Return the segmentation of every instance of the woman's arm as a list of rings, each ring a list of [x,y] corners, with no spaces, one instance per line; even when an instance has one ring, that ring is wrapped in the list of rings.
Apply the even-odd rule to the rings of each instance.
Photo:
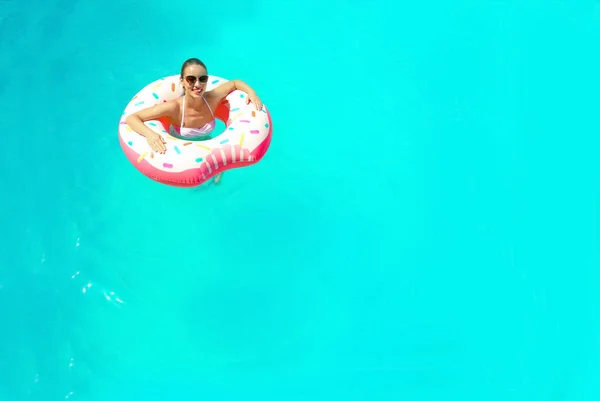
[[[255,91],[246,83],[240,80],[233,80],[222,84],[211,90],[207,92],[207,96],[209,94],[217,99],[218,99],[217,103],[222,101],[228,94],[235,90],[241,90],[247,94],[247,103],[253,102],[258,110],[262,108],[262,104]]]
[[[151,134],[156,133],[144,124],[145,121],[154,120],[165,116],[169,117],[173,115],[177,104],[172,101],[159,104],[133,113],[126,118],[126,123],[136,132],[141,135],[146,137]]]
[[[169,117],[174,115],[177,107],[177,102],[171,101],[147,108],[131,114],[125,120],[132,130],[145,137],[153,150],[160,153],[164,153],[167,150],[161,137],[154,131],[144,124],[145,121],[154,120],[164,116]]]

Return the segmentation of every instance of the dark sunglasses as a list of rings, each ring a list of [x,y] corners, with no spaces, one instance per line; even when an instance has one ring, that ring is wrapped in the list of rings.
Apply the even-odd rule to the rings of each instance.
[[[188,75],[190,76],[186,76],[185,79],[190,85],[194,85],[195,84],[197,80],[201,83],[205,83],[208,81],[208,77],[209,76],[205,75],[199,77]]]

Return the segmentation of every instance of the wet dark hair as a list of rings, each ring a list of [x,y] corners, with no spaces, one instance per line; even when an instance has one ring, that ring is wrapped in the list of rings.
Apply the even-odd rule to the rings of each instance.
[[[188,66],[195,65],[199,65],[207,69],[206,65],[200,60],[197,58],[190,58],[184,62],[181,68],[181,78],[183,78],[184,72],[184,71]]]

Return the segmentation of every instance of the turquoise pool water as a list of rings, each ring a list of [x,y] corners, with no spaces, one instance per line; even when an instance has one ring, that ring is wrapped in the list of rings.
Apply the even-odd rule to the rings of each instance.
[[[223,8],[187,0],[164,1],[0,1],[0,80],[2,135],[0,222],[0,401],[108,400],[331,401],[453,400],[522,401],[596,400],[600,397],[598,181],[598,121],[600,10],[599,2],[391,1],[231,1]],[[201,57],[214,75],[245,80],[256,89],[273,114],[274,139],[267,155],[258,165],[225,173],[220,186],[184,190],[158,185],[139,174],[122,155],[117,136],[118,119],[129,98],[150,81],[176,72],[187,57]]]

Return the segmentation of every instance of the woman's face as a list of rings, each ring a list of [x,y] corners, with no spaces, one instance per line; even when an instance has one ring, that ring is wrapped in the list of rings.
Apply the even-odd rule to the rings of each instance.
[[[195,97],[198,96],[202,96],[207,84],[208,78],[207,71],[203,66],[199,65],[190,65],[185,68],[184,73],[182,79],[182,84],[190,95]]]

